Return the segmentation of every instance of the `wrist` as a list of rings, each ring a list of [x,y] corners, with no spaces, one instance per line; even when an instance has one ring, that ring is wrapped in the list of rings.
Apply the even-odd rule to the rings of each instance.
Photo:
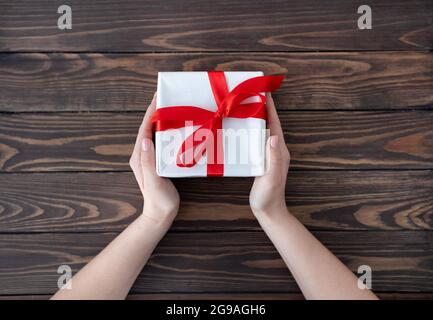
[[[137,231],[136,235],[137,234],[141,235],[138,239],[142,239],[143,235],[147,241],[156,241],[155,244],[159,242],[168,231],[170,228],[173,221],[174,220],[166,218],[160,219],[155,219],[155,217],[147,215],[144,211],[128,228],[134,227]]]
[[[144,205],[142,213],[139,218],[144,222],[153,224],[155,226],[170,227],[174,220],[177,214],[178,210],[177,208],[149,208]]]
[[[280,218],[290,214],[287,209],[285,203],[275,203],[275,204],[262,208],[252,208],[253,213],[254,215],[258,220],[265,219],[269,220],[280,219]]]

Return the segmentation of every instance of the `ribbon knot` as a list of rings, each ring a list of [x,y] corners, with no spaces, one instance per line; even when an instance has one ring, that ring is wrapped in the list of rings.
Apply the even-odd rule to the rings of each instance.
[[[221,110],[218,110],[215,114],[215,118],[220,119],[224,118],[225,115],[224,114],[226,113]]]
[[[176,156],[176,165],[180,167],[193,167],[206,153],[207,161],[207,176],[224,176],[224,164],[222,128],[223,117],[241,118],[256,118],[266,120],[266,97],[261,93],[275,91],[281,84],[284,76],[262,76],[249,79],[241,83],[229,92],[224,72],[218,71],[209,71],[208,76],[217,107],[217,111],[213,112],[205,109],[193,106],[172,106],[157,109],[152,116],[151,122],[155,125],[155,131],[162,131],[185,127],[185,121],[192,121],[193,126],[199,126],[195,131],[184,140]],[[244,103],[246,99],[259,96],[259,102]]]

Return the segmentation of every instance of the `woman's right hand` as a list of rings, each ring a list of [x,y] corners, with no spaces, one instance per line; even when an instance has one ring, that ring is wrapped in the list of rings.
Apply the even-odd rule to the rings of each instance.
[[[251,208],[254,214],[258,218],[274,214],[278,214],[282,212],[287,212],[285,200],[285,189],[290,160],[290,154],[285,143],[284,137],[279,118],[272,97],[268,93],[267,98],[268,126],[271,133],[266,145],[266,173],[262,176],[256,177],[253,186],[251,190],[249,199]]]
[[[153,131],[152,130],[152,125],[150,121],[152,114],[156,108],[156,93],[153,99],[147,110],[139,130],[134,149],[129,162],[138,184],[142,193],[144,202],[143,207],[143,215],[157,223],[171,223],[177,214],[180,200],[179,195],[174,185],[169,179],[158,176],[156,172],[155,159],[155,149],[152,140]]]

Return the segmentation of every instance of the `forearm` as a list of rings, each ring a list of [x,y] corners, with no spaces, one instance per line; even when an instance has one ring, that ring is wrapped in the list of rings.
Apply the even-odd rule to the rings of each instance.
[[[171,223],[171,219],[164,219],[158,222],[147,217],[144,213],[131,224],[100,253],[73,277],[70,290],[60,290],[54,295],[52,299],[124,299],[127,295],[136,278],[148,260],[154,249],[167,231]]]
[[[371,291],[359,289],[357,285],[357,279],[353,273],[325,247],[293,216],[284,208],[265,214],[257,214],[260,224],[275,246],[293,275],[304,295],[308,299],[376,299],[376,297]]]

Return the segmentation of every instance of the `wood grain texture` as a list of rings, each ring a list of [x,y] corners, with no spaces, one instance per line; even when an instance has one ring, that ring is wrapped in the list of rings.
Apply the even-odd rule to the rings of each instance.
[[[129,294],[126,299],[131,300],[201,300],[219,301],[224,300],[254,300],[304,300],[302,293],[235,293],[231,294],[223,293],[160,293],[158,294]],[[433,300],[433,292],[376,292],[376,295],[382,300]],[[0,300],[48,300],[52,295],[0,295]]]
[[[433,53],[433,3],[429,0],[403,1],[374,0],[368,3],[373,9],[373,30],[359,31],[357,25],[359,0],[274,0],[270,1],[224,0],[146,1],[72,0],[67,3],[73,9],[73,29],[62,31],[57,28],[59,2],[54,0],[0,2],[0,299],[46,299],[57,289],[58,265],[69,264],[75,273],[141,212],[142,197],[127,163],[145,107],[156,89],[157,71],[261,70],[268,74],[285,74],[286,80],[275,96],[287,142],[292,154],[292,171],[288,176],[286,200],[291,211],[333,252],[354,271],[363,263],[373,268],[373,289],[384,299],[433,299]],[[129,299],[303,299],[302,294],[275,249],[257,223],[248,205],[248,196],[252,180],[232,178],[216,179],[175,179],[182,201],[179,214],[170,232],[162,241],[134,285]]]
[[[0,54],[0,111],[16,112],[43,111],[99,111],[142,110],[156,91],[157,71],[199,71],[215,69],[229,71],[261,70],[267,74],[284,74],[286,78],[282,86],[274,96],[279,109],[299,110],[342,109],[352,110],[431,109],[433,105],[433,55],[429,53],[403,52],[345,52],[341,53],[235,53],[213,54],[75,54],[45,53],[23,54]]]
[[[341,171],[299,171],[289,173],[286,194],[286,200],[290,211],[312,230],[394,230],[417,229],[433,230],[433,171],[369,171],[365,172]],[[45,232],[89,232],[120,231],[142,212],[142,196],[131,173],[53,173],[49,174],[0,174],[0,233]],[[190,231],[241,230],[261,230],[250,210],[248,199],[252,179],[225,178],[221,179],[198,178],[196,179],[178,179],[174,181],[182,200],[179,214],[173,226],[174,230]]]
[[[358,7],[365,3],[355,0],[334,0],[330,1],[298,0],[250,1],[234,0],[213,1],[209,0],[166,0],[163,5],[158,0],[149,0],[144,3],[138,0],[113,1],[101,0],[86,1],[82,0],[72,0],[68,2],[73,12],[72,30],[58,30],[57,25],[59,1],[47,0],[35,2],[11,2],[3,1],[0,5],[0,50],[5,51],[153,51],[157,50],[172,51],[231,51],[364,50],[424,50],[432,47],[432,2],[427,0],[408,1],[400,0],[376,0],[368,2],[373,12],[373,30],[358,30],[357,21],[360,16],[357,12]]]
[[[291,169],[433,169],[433,112],[427,111],[393,112],[295,112],[281,111],[279,115],[292,158]],[[128,162],[143,115],[143,113],[104,113],[58,114],[0,114],[0,171],[14,172],[33,171],[120,171],[130,170]]]
[[[263,232],[223,233],[217,235],[210,233],[169,233],[161,242],[134,284],[131,293],[187,293],[214,292],[237,293],[260,292],[287,293],[300,291],[277,252]],[[373,273],[373,287],[375,291],[433,292],[433,261],[432,232],[409,232],[317,232],[316,236],[352,270],[357,270],[359,265],[367,264],[371,266]],[[40,234],[0,235],[0,274],[0,294],[51,294],[56,290],[58,277],[57,269],[60,264],[70,265],[75,272],[103,248],[117,234],[106,233],[102,234]]]
[[[205,294],[131,294],[126,298],[129,300],[165,300],[169,299],[178,300],[213,300],[211,301],[220,300],[304,300],[302,293],[266,293],[262,294],[258,293],[252,294],[209,294],[203,293]],[[376,292],[377,296],[382,300],[433,300],[433,293],[429,292]],[[0,295],[0,301],[2,298]]]

